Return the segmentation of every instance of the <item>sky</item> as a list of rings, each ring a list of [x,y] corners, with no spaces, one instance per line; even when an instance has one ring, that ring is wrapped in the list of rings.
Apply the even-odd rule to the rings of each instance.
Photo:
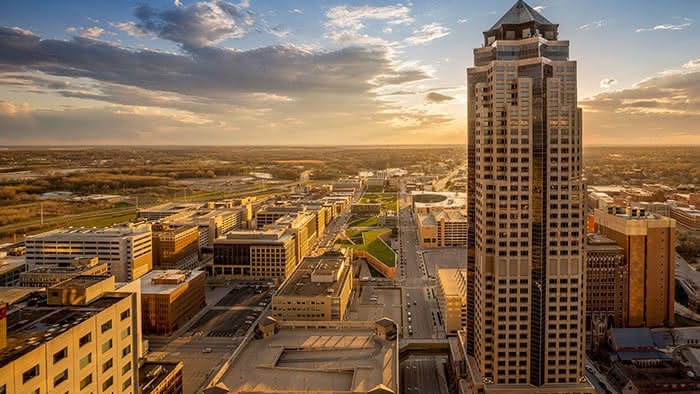
[[[466,142],[466,69],[473,65],[473,49],[483,45],[483,33],[516,2],[512,0],[371,1],[267,0],[204,1],[170,0],[154,1],[0,0],[0,145],[339,145],[458,144]],[[529,4],[559,26],[559,38],[571,42],[570,58],[578,62],[578,99],[584,111],[584,144],[686,145],[700,142],[700,0],[529,0]]]

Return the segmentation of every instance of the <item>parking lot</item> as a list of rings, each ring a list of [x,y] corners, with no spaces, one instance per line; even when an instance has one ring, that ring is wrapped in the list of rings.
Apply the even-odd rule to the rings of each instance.
[[[147,357],[154,359],[184,362],[183,379],[185,393],[194,393],[213,376],[215,372],[242,341],[244,336],[266,307],[274,290],[265,283],[230,282],[228,286],[228,291],[222,294],[222,287],[207,288],[207,299],[210,304],[209,308],[181,337],[159,336],[148,336],[151,352]],[[209,295],[218,294],[216,298]]]

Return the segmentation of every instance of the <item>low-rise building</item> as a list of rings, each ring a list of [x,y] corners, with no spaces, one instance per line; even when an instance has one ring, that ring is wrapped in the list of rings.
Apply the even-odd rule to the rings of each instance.
[[[137,345],[140,340],[140,328],[136,322],[136,298],[133,293],[114,293],[114,278],[110,276],[81,276],[63,282],[49,289],[45,300],[18,303],[9,307],[2,305],[0,316],[0,392],[11,394],[72,392],[79,393],[115,393],[134,394],[138,393],[137,369],[140,356]]]
[[[426,248],[439,247],[466,246],[469,222],[468,221],[466,211],[459,209],[446,209],[444,210],[433,210],[423,213],[417,213],[418,234],[421,247]]]
[[[25,287],[48,287],[80,275],[109,275],[109,267],[107,263],[101,263],[98,257],[94,257],[74,258],[69,264],[53,265],[43,265],[26,272],[20,273],[20,286]]]
[[[442,314],[446,336],[456,336],[458,331],[467,324],[467,302],[466,297],[467,291],[466,287],[467,273],[467,269],[437,269],[437,299],[440,310]]]
[[[205,292],[206,280],[206,274],[202,271],[160,270],[154,270],[140,279],[141,287],[142,327],[144,333],[151,333],[159,335],[171,334],[186,323],[206,305]]]
[[[198,265],[200,252],[199,247],[199,234],[197,226],[193,225],[177,225],[162,223],[156,223],[152,225],[153,237],[153,269],[193,269]]]
[[[27,237],[25,241],[26,251],[26,262],[31,266],[67,266],[76,258],[91,257],[98,256],[101,262],[107,263],[111,274],[120,282],[126,282],[138,278],[152,269],[152,233],[150,224],[126,224],[116,226],[100,228],[69,228],[59,229]]]
[[[21,274],[27,271],[27,264],[23,256],[13,257],[6,257],[0,257],[0,287],[10,287],[19,286]]]
[[[379,215],[381,211],[381,203],[355,203],[351,205],[351,213],[358,215]]]
[[[383,319],[379,321],[305,322],[279,321],[267,317],[256,328],[256,340],[250,340],[220,374],[220,380],[211,382],[211,386],[204,392],[219,393],[278,394],[311,392],[316,393],[347,393],[390,394],[399,392],[399,349],[395,326]]]
[[[272,298],[272,316],[280,320],[302,320],[339,321],[344,319],[352,289],[351,249],[344,249],[337,251],[328,251],[319,256],[311,257],[305,257],[293,274]]]
[[[294,235],[283,227],[263,230],[237,231],[229,232],[226,236],[218,239],[214,242],[214,253],[212,265],[208,268],[211,274],[235,277],[258,278],[285,278],[291,274],[297,264],[296,243]]]
[[[676,220],[678,224],[679,224],[691,230],[696,231],[700,231],[700,210],[693,207],[672,207],[670,210],[670,217]]]
[[[179,394],[183,393],[183,362],[149,361],[145,361],[139,368],[139,392],[146,394]]]

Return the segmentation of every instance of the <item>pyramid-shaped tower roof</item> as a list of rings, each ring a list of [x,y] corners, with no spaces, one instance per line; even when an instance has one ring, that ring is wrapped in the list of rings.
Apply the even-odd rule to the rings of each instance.
[[[540,14],[533,8],[522,0],[518,0],[511,9],[508,10],[489,30],[490,31],[498,29],[501,25],[508,24],[520,24],[534,21],[534,22],[545,25],[552,25],[554,24]]]

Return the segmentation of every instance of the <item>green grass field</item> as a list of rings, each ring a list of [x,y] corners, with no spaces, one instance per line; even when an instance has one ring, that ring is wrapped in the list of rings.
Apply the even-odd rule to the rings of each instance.
[[[365,251],[375,257],[389,267],[395,267],[395,255],[394,251],[378,238],[378,235],[391,231],[390,229],[384,228],[363,232],[364,243],[353,246],[354,249]]]
[[[368,217],[360,218],[348,224],[349,227],[376,227],[378,224],[378,218],[375,216],[370,216],[372,217]]]
[[[382,211],[396,211],[397,207],[397,193],[366,193],[361,197],[360,203],[380,203],[382,207]]]

